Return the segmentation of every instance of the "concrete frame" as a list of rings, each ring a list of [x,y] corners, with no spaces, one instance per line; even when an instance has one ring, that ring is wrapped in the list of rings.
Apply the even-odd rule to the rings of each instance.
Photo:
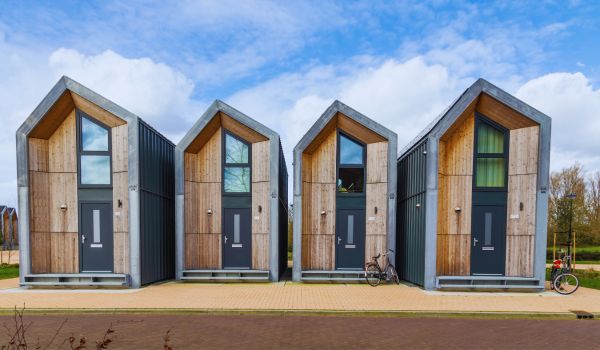
[[[480,78],[472,85],[446,110],[425,129],[399,153],[399,159],[409,152],[423,140],[427,139],[427,186],[426,203],[437,203],[438,187],[439,140],[442,136],[455,122],[471,103],[483,92],[539,124],[540,130],[538,153],[538,171],[536,205],[536,230],[534,252],[534,279],[539,280],[539,288],[544,288],[545,278],[547,232],[549,171],[551,131],[551,118],[520,100],[485,80]],[[436,288],[437,230],[437,205],[426,205],[425,269],[424,288],[430,290]],[[472,279],[478,279],[475,275]]]
[[[64,92],[71,91],[127,122],[128,126],[128,166],[129,194],[129,226],[130,248],[130,286],[138,289],[141,285],[140,252],[140,232],[139,177],[139,144],[138,140],[139,130],[139,121],[137,116],[68,77],[62,76],[59,80],[19,128],[16,133],[16,140],[19,212],[21,216],[19,220],[20,268],[20,284],[25,285],[25,276],[31,275],[30,233],[29,228],[29,174],[28,151],[28,136],[58,100]],[[91,274],[70,274],[75,277],[79,275],[86,276]]]
[[[279,211],[278,207],[279,193],[279,152],[280,136],[276,132],[220,100],[215,100],[191,128],[177,145],[175,149],[175,205],[176,277],[179,281],[183,277],[185,254],[184,222],[185,218],[184,197],[185,190],[184,185],[184,152],[201,132],[215,116],[220,111],[240,123],[270,139],[270,190],[271,194],[270,203],[270,233],[269,280],[278,282],[279,276]]]
[[[388,150],[388,183],[387,242],[388,248],[395,249],[396,241],[396,204],[397,182],[396,151],[397,153],[397,134],[336,99],[325,111],[301,139],[295,147],[293,151],[293,171],[294,175],[293,192],[293,275],[293,281],[302,281],[302,267],[301,263],[302,249],[302,153],[325,127],[329,122],[338,112],[359,123],[365,127],[382,136],[387,139],[389,143]],[[390,256],[390,261],[395,265],[395,253]]]

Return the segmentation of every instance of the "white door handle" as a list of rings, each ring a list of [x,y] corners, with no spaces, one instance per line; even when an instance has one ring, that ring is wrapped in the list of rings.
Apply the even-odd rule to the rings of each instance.
[[[337,239],[337,244],[339,245],[342,239],[340,239],[342,238],[338,236]]]
[[[82,241],[81,239],[82,245],[85,241],[85,235],[82,234]]]
[[[473,246],[475,247],[478,242],[478,241],[475,237],[473,240]]]
[[[227,239],[228,239],[226,235],[224,238],[224,241],[225,245],[227,243]]]

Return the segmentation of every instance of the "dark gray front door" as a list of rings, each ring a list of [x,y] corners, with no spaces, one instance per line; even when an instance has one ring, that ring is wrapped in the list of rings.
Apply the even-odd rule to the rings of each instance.
[[[247,208],[240,209],[224,208],[223,211],[223,268],[228,269],[250,269],[252,265],[252,246],[251,223],[251,209]]]
[[[336,215],[336,269],[363,269],[365,261],[365,234],[366,230],[365,219],[365,209],[338,209]]]
[[[473,207],[471,247],[471,274],[476,275],[504,275],[505,267],[506,225],[506,207],[495,205],[477,205]]]
[[[113,234],[112,207],[112,203],[80,203],[80,219],[81,217],[80,232],[81,255],[80,259],[82,272],[104,272],[109,273],[113,271]]]

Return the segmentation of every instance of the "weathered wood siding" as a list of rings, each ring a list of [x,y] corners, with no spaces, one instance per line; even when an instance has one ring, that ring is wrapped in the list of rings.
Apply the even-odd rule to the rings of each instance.
[[[270,141],[260,141],[252,144],[252,268],[259,270],[269,270],[270,217]]]
[[[302,218],[303,222],[302,229],[302,270],[331,270],[335,268],[335,252],[334,239],[335,235],[336,163],[336,128],[330,128],[323,136],[321,142],[311,154],[303,154],[302,168],[303,176],[302,193],[303,197]]]
[[[366,189],[366,231],[365,260],[380,253],[385,253],[387,250],[387,219],[388,185],[388,141],[367,144]]]
[[[453,129],[440,140],[439,147],[438,192],[437,253],[437,274],[441,276],[446,275],[470,275],[470,255],[472,180],[473,166],[474,115],[471,109],[466,114],[461,117]],[[456,212],[455,208],[460,208],[460,212]]]
[[[533,277],[534,245],[538,162],[539,126],[510,130],[509,168],[508,172],[509,178],[508,182],[507,237],[506,276]]]
[[[184,162],[185,198],[184,205],[185,211],[184,215],[185,243],[185,269],[220,269],[222,265],[221,252],[221,158],[221,128],[219,127],[210,135],[205,135],[208,139],[197,153],[184,153]],[[209,209],[213,214],[208,215]]]
[[[114,272],[129,274],[130,270],[129,206],[128,148],[128,124],[112,127],[111,134],[112,140],[113,202],[113,252]]]

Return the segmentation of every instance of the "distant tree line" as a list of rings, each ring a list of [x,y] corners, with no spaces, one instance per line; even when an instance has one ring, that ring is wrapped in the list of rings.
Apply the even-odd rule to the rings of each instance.
[[[573,215],[572,224],[573,230],[577,232],[577,245],[600,245],[600,171],[587,175],[582,165],[575,163],[574,165],[551,173],[550,182],[548,235],[548,246],[552,245],[554,232],[557,234],[557,244],[566,243],[568,239],[569,218],[571,214],[571,204]],[[574,199],[567,198],[569,194],[576,194]]]

